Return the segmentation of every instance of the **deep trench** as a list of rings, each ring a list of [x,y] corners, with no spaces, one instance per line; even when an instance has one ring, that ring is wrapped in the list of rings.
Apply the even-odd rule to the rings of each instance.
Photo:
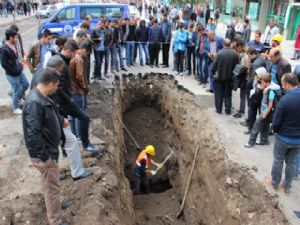
[[[224,146],[220,140],[211,113],[206,111],[207,107],[206,102],[211,100],[201,96],[202,105],[197,105],[192,94],[175,80],[172,75],[148,73],[143,75],[124,74],[121,79],[116,79],[116,87],[117,109],[125,124],[142,148],[149,144],[155,145],[156,150],[155,161],[160,162],[170,153],[170,147],[177,154],[169,160],[166,165],[156,176],[150,177],[150,194],[135,195],[131,193],[135,218],[132,218],[132,224],[143,225],[165,225],[170,224],[207,225],[222,224],[226,225],[255,224],[286,224],[286,220],[278,210],[276,205],[263,188],[246,169],[241,170],[240,166],[229,161],[224,150]],[[123,128],[123,145],[126,149],[123,155],[124,174],[130,183],[129,188],[133,189],[134,179],[134,164],[139,153],[134,143]],[[181,219],[175,219],[181,204],[191,167],[196,146],[200,148],[184,210]],[[237,182],[228,186],[226,183],[228,176]]]
[[[166,116],[158,104],[157,99],[152,99],[149,97],[144,97],[142,102],[138,101],[132,104],[132,106],[125,111],[123,115],[125,125],[130,131],[140,146],[143,147],[150,144],[155,146],[156,154],[152,159],[157,162],[162,162],[167,155],[172,151],[176,152],[174,138],[175,130],[173,124],[166,117]],[[164,167],[154,176],[148,175],[150,186],[150,194],[146,195],[142,189],[140,194],[134,196],[136,220],[136,224],[170,224],[171,220],[170,218],[174,218],[176,210],[178,210],[180,202],[178,195],[179,191],[177,187],[178,180],[176,175],[179,169],[175,153],[166,163]],[[124,137],[126,147],[128,154],[125,161],[125,173],[130,183],[131,189],[134,189],[134,165],[139,152],[133,141],[127,132]],[[181,219],[172,224],[186,224]],[[156,169],[156,166],[150,165],[149,169]]]

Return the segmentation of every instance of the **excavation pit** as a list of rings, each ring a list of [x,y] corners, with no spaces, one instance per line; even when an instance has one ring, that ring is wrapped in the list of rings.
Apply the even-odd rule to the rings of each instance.
[[[141,147],[151,144],[157,148],[157,154],[153,159],[160,163],[169,152],[168,146],[175,150],[176,154],[168,163],[164,171],[156,176],[150,178],[152,184],[152,193],[148,195],[141,195],[133,196],[133,205],[135,217],[134,224],[181,224],[198,225],[223,224],[227,225],[250,224],[288,224],[286,219],[278,208],[277,202],[265,190],[246,169],[228,160],[222,144],[218,137],[218,133],[213,116],[208,113],[204,95],[201,106],[195,104],[194,96],[171,76],[164,74],[149,74],[135,76],[131,74],[122,76],[121,80],[116,80],[115,96],[117,100],[116,111]],[[121,145],[124,149],[124,172],[133,188],[133,169],[138,152],[134,143],[121,124],[117,121],[119,127],[124,136]],[[179,220],[175,218],[181,204],[191,168],[195,150],[198,145],[200,149],[187,196],[183,216]]]

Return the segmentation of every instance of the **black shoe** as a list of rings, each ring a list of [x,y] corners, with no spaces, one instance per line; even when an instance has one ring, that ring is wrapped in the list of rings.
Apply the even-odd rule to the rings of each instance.
[[[242,118],[242,114],[238,112],[239,113],[234,114],[233,117],[236,118]]]
[[[241,123],[240,121],[240,125],[247,127],[248,127],[248,123],[246,121],[242,121]]]
[[[210,93],[214,93],[214,91],[212,90],[205,90]]]
[[[70,200],[65,200],[61,202],[61,209],[64,210],[65,210],[74,204],[74,201]]]
[[[169,66],[168,65],[164,65],[163,68],[168,68]]]
[[[257,144],[255,145],[269,145],[271,143],[267,142],[263,142],[259,141],[255,143]]]
[[[289,59],[293,60],[297,60],[293,57]]]
[[[158,68],[160,68],[160,66],[158,65],[155,66]]]
[[[225,111],[226,116],[227,115],[231,115],[231,111]]]
[[[246,148],[253,148],[254,146],[254,144],[248,143],[243,146]]]
[[[216,113],[221,114],[223,113],[220,111],[216,111]]]
[[[85,169],[84,173],[80,176],[72,179],[75,181],[79,180],[85,178],[86,178],[92,175],[93,173],[91,169]]]
[[[163,63],[159,64],[162,65],[166,65]]]
[[[64,174],[60,174],[59,177],[60,182],[61,181],[65,179],[66,179],[66,175]]]
[[[128,70],[125,68],[121,68],[121,70],[126,71]]]

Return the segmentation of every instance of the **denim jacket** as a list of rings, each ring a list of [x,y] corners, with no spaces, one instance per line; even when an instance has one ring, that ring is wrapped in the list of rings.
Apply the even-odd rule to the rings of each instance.
[[[187,41],[188,35],[186,31],[184,30],[182,30],[182,32],[179,30],[177,30],[174,35],[174,41],[173,52],[176,53],[177,53],[178,50],[185,51],[187,46]]]

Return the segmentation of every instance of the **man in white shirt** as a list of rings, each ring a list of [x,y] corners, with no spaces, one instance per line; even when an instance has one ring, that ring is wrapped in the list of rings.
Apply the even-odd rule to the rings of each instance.
[[[273,18],[272,20],[271,18],[270,23],[266,28],[264,34],[261,39],[261,41],[265,46],[269,46],[271,45],[271,41],[274,35],[279,34],[280,29],[276,26],[276,22]]]

